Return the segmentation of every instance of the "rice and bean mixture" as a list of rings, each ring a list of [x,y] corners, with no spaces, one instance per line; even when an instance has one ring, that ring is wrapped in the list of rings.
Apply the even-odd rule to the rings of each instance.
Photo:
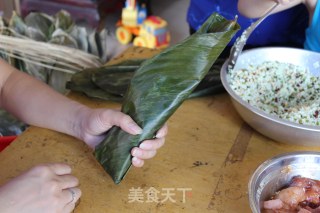
[[[248,102],[252,106],[256,107],[270,114],[278,116],[280,118],[289,120],[301,124],[316,125],[320,125],[320,78],[314,76],[305,68],[291,64],[274,61],[268,61],[258,66],[251,66],[247,69],[233,70],[229,72],[230,78],[229,80],[231,88],[244,100]]]

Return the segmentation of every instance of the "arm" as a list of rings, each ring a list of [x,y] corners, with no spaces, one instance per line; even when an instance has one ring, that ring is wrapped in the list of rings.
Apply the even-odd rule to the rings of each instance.
[[[61,94],[55,91],[45,84],[22,72],[16,70],[5,62],[0,59],[0,106],[28,124],[50,129],[71,135],[80,139],[87,143],[90,147],[94,148],[105,136],[104,133],[115,125],[120,127],[125,131],[134,135],[139,134],[142,130],[130,117],[117,110],[105,109],[92,109],[68,98]],[[156,154],[156,150],[164,144],[165,137],[167,133],[167,127],[165,126],[158,131],[156,139],[143,141],[139,147],[132,149],[132,153],[133,157],[132,162],[134,166],[142,167],[144,161],[142,160],[151,158]]]
[[[0,107],[5,109],[21,120],[29,124],[55,130],[61,132],[77,137],[79,136],[73,131],[73,122],[78,119],[77,116],[78,113],[83,114],[82,111],[90,110],[88,108],[75,102],[56,92],[43,83],[24,73],[16,70],[4,61],[0,60]]]
[[[0,59],[0,107],[4,108],[26,123],[50,129],[68,134],[78,138],[86,142],[89,146],[93,148],[105,137],[104,133],[113,126],[116,125],[131,134],[138,134],[143,130],[128,116],[119,111],[107,109],[91,109],[58,93],[45,84],[22,72],[18,71]],[[67,165],[59,163],[53,164],[46,164],[35,166],[22,174],[12,179],[0,187],[0,212],[18,212],[22,209],[26,212],[40,213],[47,212],[56,212],[69,213],[75,208],[75,204],[81,195],[81,191],[78,187],[79,180],[71,174],[71,167]],[[158,131],[155,139],[143,141],[140,145],[140,147],[136,147],[131,150],[133,165],[139,167],[143,166],[144,160],[151,158],[156,155],[156,150],[164,144],[167,129],[166,125]]]
[[[241,14],[249,18],[257,18],[265,14],[265,12],[269,9],[277,2],[281,4],[274,10],[274,14],[275,13],[288,9],[301,3],[303,3],[303,0],[238,0],[238,9]]]

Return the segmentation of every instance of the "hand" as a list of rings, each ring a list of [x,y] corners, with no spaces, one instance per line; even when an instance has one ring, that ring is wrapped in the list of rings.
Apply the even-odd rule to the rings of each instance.
[[[132,164],[137,167],[142,167],[144,164],[144,160],[152,158],[156,155],[157,149],[161,148],[164,145],[165,141],[165,137],[167,134],[168,129],[166,123],[157,133],[155,139],[143,141],[139,146],[140,147],[136,147],[131,150],[131,155],[133,156],[132,160]]]
[[[118,126],[125,131],[131,134],[136,135],[141,133],[142,129],[133,121],[131,117],[121,112],[116,110],[104,109],[97,109],[86,111],[82,117],[81,126],[79,132],[80,136],[78,137],[83,140],[92,148],[99,144],[105,137],[105,132],[109,130],[113,125]],[[142,167],[144,163],[144,160],[149,159],[155,156],[158,149],[164,145],[166,135],[168,130],[167,125],[164,125],[157,133],[155,139],[150,140],[146,140],[141,143],[139,147],[136,147],[131,150],[132,157],[132,164],[137,167]]]
[[[0,212],[21,213],[52,213],[56,212],[67,213],[72,212],[75,207],[76,201],[80,198],[81,194],[80,189],[75,187],[78,185],[78,179],[71,175],[71,169],[68,165],[59,163],[53,164],[45,164],[36,166],[17,177],[11,180],[0,188]]]

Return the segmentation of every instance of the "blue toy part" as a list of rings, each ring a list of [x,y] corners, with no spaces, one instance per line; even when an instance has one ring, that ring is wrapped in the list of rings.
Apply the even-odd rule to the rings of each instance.
[[[258,46],[279,45],[303,47],[303,45],[305,38],[305,30],[308,25],[308,12],[304,5],[299,5],[295,7],[272,15],[271,15],[260,24],[251,35],[247,42],[247,45]],[[244,29],[250,26],[256,19],[248,19],[240,14],[237,8],[237,1],[225,0],[191,0],[187,14],[187,21],[192,29],[197,30],[206,19],[214,12],[216,12],[228,19],[234,19],[237,14],[238,16],[238,23],[240,24],[241,28],[228,45],[233,45],[236,38],[240,36]]]
[[[167,31],[167,29],[165,28],[158,28],[160,29],[155,29],[153,33],[155,34],[153,35],[166,35]]]
[[[147,17],[147,10],[145,6],[143,4],[142,6],[138,6],[138,12],[137,21],[138,25],[141,25]]]

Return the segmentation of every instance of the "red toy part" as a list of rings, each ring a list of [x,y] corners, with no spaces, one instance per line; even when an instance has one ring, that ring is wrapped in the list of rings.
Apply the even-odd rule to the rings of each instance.
[[[0,152],[6,148],[9,144],[15,140],[17,136],[3,136],[1,137],[0,138]]]

